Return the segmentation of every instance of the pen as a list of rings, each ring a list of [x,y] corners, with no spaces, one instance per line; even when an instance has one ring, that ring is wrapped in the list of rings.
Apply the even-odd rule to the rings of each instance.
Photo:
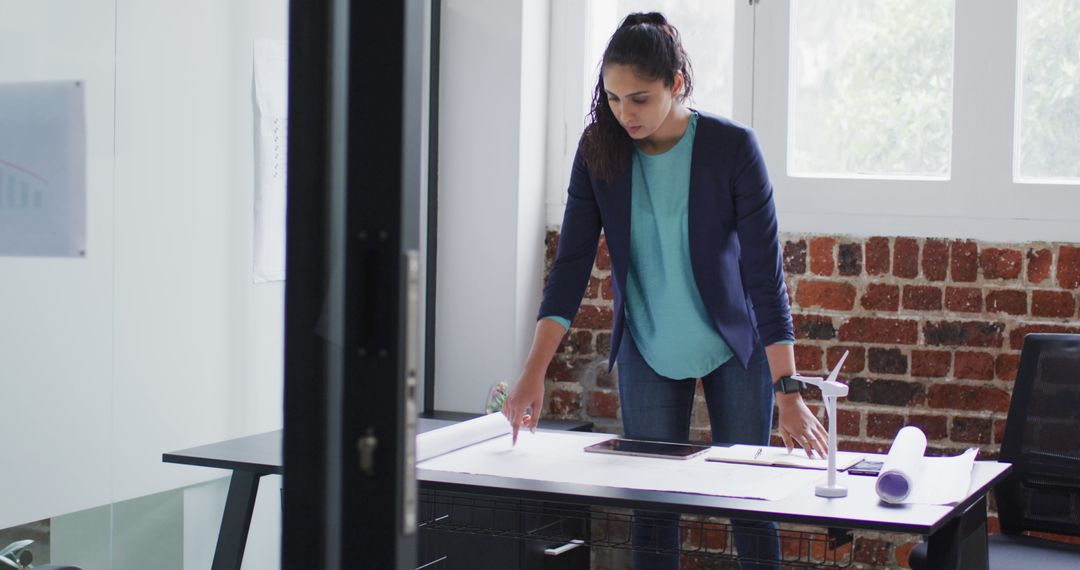
[[[761,448],[759,447],[756,452],[753,459],[758,459],[763,452],[763,448]]]

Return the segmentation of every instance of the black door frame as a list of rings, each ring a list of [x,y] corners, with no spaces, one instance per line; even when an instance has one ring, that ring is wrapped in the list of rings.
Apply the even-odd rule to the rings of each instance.
[[[421,122],[423,0],[372,3],[343,0],[292,1],[290,8],[289,136],[285,337],[285,404],[282,555],[283,568],[412,568],[416,567],[415,476],[412,465],[418,376],[415,324],[420,301],[408,293],[418,285],[415,274],[419,241]]]

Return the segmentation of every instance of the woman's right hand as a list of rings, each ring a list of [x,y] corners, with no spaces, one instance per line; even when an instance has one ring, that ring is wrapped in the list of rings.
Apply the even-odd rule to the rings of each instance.
[[[536,429],[544,402],[544,382],[547,369],[565,332],[564,326],[551,319],[543,318],[537,322],[532,348],[523,368],[523,372],[513,387],[502,409],[503,414],[511,422],[513,442],[515,445],[520,427],[527,427],[531,432]]]
[[[531,431],[535,431],[544,404],[544,375],[526,372],[517,381],[503,405],[502,412],[511,424],[512,432],[512,442],[516,445],[519,429],[524,426]]]

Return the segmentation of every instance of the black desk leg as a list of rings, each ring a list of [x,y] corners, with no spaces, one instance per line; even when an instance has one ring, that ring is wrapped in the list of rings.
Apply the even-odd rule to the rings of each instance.
[[[986,514],[987,505],[985,496],[969,507],[961,516],[955,518],[928,538],[927,568],[945,570],[986,570],[988,565],[987,529]]]
[[[248,471],[234,470],[230,482],[212,566],[212,570],[240,570],[253,511],[256,500],[260,475]]]

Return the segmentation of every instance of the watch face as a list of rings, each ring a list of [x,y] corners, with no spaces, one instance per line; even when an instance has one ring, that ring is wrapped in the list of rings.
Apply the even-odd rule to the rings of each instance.
[[[785,393],[791,393],[800,391],[802,387],[802,383],[789,376],[784,376],[777,381],[774,386],[775,391]]]

